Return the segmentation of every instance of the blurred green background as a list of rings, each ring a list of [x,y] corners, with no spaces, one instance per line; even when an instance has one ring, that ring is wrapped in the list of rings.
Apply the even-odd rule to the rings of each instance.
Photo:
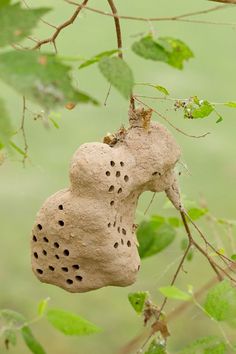
[[[69,338],[57,333],[44,321],[34,325],[34,332],[49,354],[83,354],[92,353],[107,354],[116,353],[127,341],[142,331],[142,320],[136,316],[127,299],[128,292],[139,290],[149,290],[156,302],[160,302],[158,287],[167,286],[181,253],[178,238],[170,248],[159,255],[143,261],[137,283],[127,288],[106,288],[83,294],[70,294],[58,288],[40,283],[31,273],[29,241],[35,215],[45,198],[68,185],[68,164],[73,153],[83,142],[100,141],[107,132],[113,132],[123,124],[127,124],[127,102],[113,89],[106,107],[78,106],[73,111],[61,110],[60,129],[46,129],[40,120],[35,121],[31,115],[27,114],[26,130],[31,161],[24,170],[17,156],[5,162],[0,168],[0,282],[0,308],[11,308],[24,313],[31,318],[35,316],[38,301],[43,298],[50,297],[52,306],[75,312],[104,328],[102,334],[80,338]],[[195,58],[187,63],[183,72],[174,69],[164,64],[141,59],[131,52],[130,47],[139,32],[148,32],[151,26],[149,22],[121,21],[124,40],[124,56],[134,71],[136,82],[148,82],[165,86],[174,97],[187,97],[194,95],[216,102],[236,101],[236,72],[235,68],[236,48],[236,27],[230,27],[178,22],[162,22],[152,23],[152,30],[161,35],[179,38],[186,42],[194,52]],[[186,131],[196,134],[212,131],[205,139],[191,139],[172,131],[182,148],[182,158],[191,173],[184,173],[180,181],[183,194],[194,201],[204,196],[212,213],[218,216],[235,220],[236,180],[236,114],[235,110],[220,108],[225,121],[217,125],[214,118],[192,121],[183,119],[180,113],[167,112],[173,123]],[[63,32],[57,40],[59,55],[89,57],[102,51],[116,48],[116,42],[112,18],[84,11],[74,25]],[[201,0],[128,0],[116,0],[119,13],[141,16],[165,16],[205,9],[216,4]],[[220,329],[192,308],[170,324],[170,352],[174,353],[192,339],[213,333],[220,334]],[[103,102],[109,87],[95,65],[81,71],[75,70],[73,75],[77,86]],[[183,287],[190,283],[197,289],[208,280],[212,274],[205,261],[199,256],[186,266],[187,273],[181,274],[178,284]],[[75,8],[58,0],[30,0],[29,6],[52,6],[53,10],[46,18],[51,22],[57,24],[68,18]],[[5,85],[0,84],[1,95],[7,102],[14,126],[18,127],[21,114],[21,98]],[[236,8],[226,10],[202,16],[201,19],[236,22]],[[164,196],[158,196],[150,209],[150,214],[167,212],[163,207],[165,200]],[[137,221],[142,220],[142,214],[150,200],[152,194],[146,193],[140,200]],[[52,29],[41,23],[34,35],[38,38],[47,37]],[[105,10],[109,10],[105,0],[91,0],[89,5]],[[29,351],[21,342],[11,353],[25,354]],[[152,106],[164,112],[165,106],[157,102],[146,101]],[[172,302],[166,309],[170,310],[178,304]],[[140,90],[138,91],[153,94],[151,89]],[[1,342],[0,353],[4,354],[5,350]],[[41,109],[29,105],[36,113]],[[42,50],[51,50],[50,46],[45,46]],[[20,136],[17,143],[23,145]],[[157,116],[152,118],[163,123]]]

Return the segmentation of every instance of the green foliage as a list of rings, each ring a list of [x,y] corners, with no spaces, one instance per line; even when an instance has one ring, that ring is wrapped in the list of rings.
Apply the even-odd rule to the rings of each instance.
[[[143,58],[148,59],[155,61],[167,62],[168,60],[168,55],[164,47],[160,45],[157,41],[155,41],[151,35],[148,35],[136,42],[132,45],[132,49],[135,53]]]
[[[193,208],[188,209],[188,214],[192,220],[197,220],[202,217],[208,213],[208,209],[204,208],[197,207],[193,207]]]
[[[226,102],[224,105],[231,108],[236,108],[236,102]]]
[[[137,231],[137,236],[139,244],[139,253],[141,258],[145,258],[151,256],[160,252],[170,245],[173,241],[176,235],[176,231],[170,224],[166,223],[164,219],[160,218],[159,220],[157,217],[151,219],[148,221],[143,221],[140,225]]]
[[[48,304],[49,298],[45,299],[44,299],[39,302],[38,307],[38,311],[37,311],[39,316],[43,316],[45,314]]]
[[[134,293],[130,293],[128,296],[129,301],[132,306],[138,315],[142,313],[144,309],[145,303],[149,296],[149,293],[147,292],[136,292]]]
[[[10,118],[6,109],[4,102],[0,99],[0,149],[4,147],[5,146],[9,146],[10,140],[13,134],[13,132],[10,121]]]
[[[87,335],[99,332],[102,330],[95,325],[77,315],[58,309],[50,309],[47,313],[47,318],[48,320],[53,326],[55,328],[66,335]]]
[[[134,84],[134,81],[133,74],[130,68],[126,62],[123,59],[116,57],[109,58],[107,57],[102,59],[99,63],[99,68],[104,77],[108,80],[109,83],[113,86],[121,93],[124,98],[128,99],[131,95]]]
[[[24,326],[21,330],[22,337],[25,343],[32,353],[37,354],[46,354],[45,350],[43,348],[39,342],[36,339],[33,334],[31,330],[28,326]]]
[[[20,3],[17,3],[12,5],[8,4],[8,0],[3,3],[1,1],[0,14],[1,31],[0,42],[0,47],[8,45],[17,43],[31,34],[32,29],[34,28],[41,17],[47,13],[50,9],[46,8],[30,9],[22,9]]]
[[[185,251],[187,248],[189,244],[189,240],[187,238],[183,238],[181,241],[180,245],[182,250]],[[194,253],[194,248],[191,247],[188,252],[186,259],[189,261],[191,261],[193,259]]]
[[[214,336],[206,336],[208,337],[203,337],[196,340],[192,343],[187,346],[179,352],[177,353],[180,354],[226,354],[227,352],[226,345],[223,340],[219,338]]]
[[[192,298],[193,297],[189,294],[181,290],[174,286],[166,286],[168,287],[163,287],[159,288],[159,291],[167,298],[179,300],[186,301],[190,301]]]
[[[183,69],[184,60],[186,61],[193,57],[193,53],[185,43],[180,40],[170,37],[161,37],[156,40],[150,35],[144,37],[140,40],[136,42],[132,46],[132,50],[138,55],[144,58],[156,61],[160,61],[168,64],[178,69]]]
[[[165,48],[167,53],[168,53],[168,59],[167,63],[172,66],[178,69],[182,70],[184,66],[184,62],[194,57],[193,53],[187,45],[182,41],[181,40],[170,37],[162,37],[160,38],[159,39],[159,43]]]
[[[89,66],[95,63],[98,63],[101,59],[112,56],[114,54],[119,52],[119,50],[115,49],[117,50],[111,50],[102,52],[94,56],[88,60],[84,61],[79,67],[79,69],[81,69]]]
[[[69,74],[70,67],[63,64],[55,55],[29,51],[10,51],[0,55],[0,78],[6,83],[11,86],[21,94],[48,109],[59,105],[63,105],[69,102],[80,103],[89,103],[98,104],[95,100],[83,93],[73,88]]]
[[[208,292],[206,300],[204,306],[204,308],[209,315],[218,321],[230,321],[236,319],[236,290],[231,284],[229,280],[224,280],[215,286]]]
[[[167,352],[165,346],[159,343],[158,344],[155,340],[153,341],[152,341],[148,349],[145,353],[146,354],[167,354]]]

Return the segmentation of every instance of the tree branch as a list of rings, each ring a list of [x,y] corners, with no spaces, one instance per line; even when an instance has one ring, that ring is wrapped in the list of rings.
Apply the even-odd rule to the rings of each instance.
[[[52,43],[56,49],[56,45],[55,42],[58,36],[63,29],[69,26],[74,23],[75,20],[78,16],[81,11],[86,5],[88,2],[88,0],[84,0],[82,4],[79,4],[78,3],[77,8],[71,17],[66,21],[62,24],[58,26],[56,30],[52,36],[46,39],[40,41],[32,48],[33,50],[40,49],[42,45],[49,43]]]
[[[93,12],[106,16],[114,17],[122,20],[126,20],[141,21],[148,22],[169,21],[178,21],[187,22],[208,24],[223,25],[227,25],[232,26],[236,25],[236,23],[231,23],[225,22],[225,23],[209,21],[194,20],[186,19],[189,17],[200,15],[208,14],[208,13],[229,8],[229,5],[224,4],[226,5],[219,5],[208,9],[179,15],[167,17],[150,17],[150,18],[131,16],[119,15],[116,13],[110,13],[94,8],[86,6],[84,8],[89,11]],[[63,0],[66,2],[73,5],[79,6],[80,4],[72,0]]]

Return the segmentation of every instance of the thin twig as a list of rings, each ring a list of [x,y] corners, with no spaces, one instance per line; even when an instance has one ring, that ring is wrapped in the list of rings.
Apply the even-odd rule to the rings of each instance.
[[[25,125],[26,109],[27,109],[26,104],[26,99],[24,95],[23,97],[22,115],[21,123],[20,128],[20,129],[22,132],[23,139],[24,143],[24,153],[23,162],[22,160],[24,167],[25,165],[25,163],[28,156],[28,146],[27,139],[25,131]]]
[[[74,23],[75,20],[78,16],[81,11],[86,5],[88,2],[88,0],[84,0],[82,4],[81,5],[77,5],[77,8],[71,17],[66,21],[62,24],[57,27],[56,30],[52,36],[46,39],[40,41],[32,48],[33,50],[40,49],[42,45],[49,43],[53,43],[55,48],[55,42],[58,36],[63,29],[69,26]]]
[[[105,16],[115,17],[121,19],[126,20],[143,21],[147,22],[164,21],[182,21],[195,22],[195,20],[185,20],[185,18],[193,16],[206,14],[212,12],[229,8],[229,5],[219,5],[209,9],[198,11],[193,12],[180,15],[165,17],[150,17],[150,18],[131,16],[127,16],[110,13],[97,9],[91,7],[85,6],[85,9],[92,12],[98,13]],[[81,4],[71,0],[63,0],[66,2],[73,5],[78,6]],[[202,23],[215,24],[222,24],[220,23],[214,23],[206,21],[202,21]],[[235,23],[224,23],[224,25],[236,25]]]
[[[160,112],[154,109],[139,99],[135,96],[134,95],[134,99],[143,105],[150,109],[160,117],[164,120],[173,128],[180,133],[188,137],[195,138],[203,138],[210,134],[209,132],[206,133],[201,135],[195,136],[197,135],[191,135],[187,133],[180,129],[170,122],[168,118],[166,117]]]
[[[144,217],[146,215],[150,207],[153,202],[156,195],[156,192],[154,192],[152,197],[145,211],[144,212]]]
[[[40,21],[45,24],[55,29],[56,29],[58,28],[54,25],[46,21],[42,18],[40,18]],[[25,0],[21,0],[25,6],[26,7],[29,9],[32,9],[30,7]]]

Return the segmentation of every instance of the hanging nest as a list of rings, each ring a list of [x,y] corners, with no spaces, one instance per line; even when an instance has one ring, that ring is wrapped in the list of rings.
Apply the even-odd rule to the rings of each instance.
[[[160,192],[164,191],[177,209],[182,208],[174,168],[180,157],[180,149],[168,130],[160,124],[151,121],[151,110],[138,109],[130,112],[130,128],[126,130],[122,128],[116,134],[105,137],[103,143],[96,142],[83,144],[74,154],[70,167],[70,187],[58,192],[47,199],[38,214],[32,233],[32,269],[40,281],[56,285],[70,292],[84,292],[110,285],[115,286],[127,286],[135,282],[140,266],[140,260],[138,252],[138,244],[135,232],[135,213],[139,197],[144,191]]]

